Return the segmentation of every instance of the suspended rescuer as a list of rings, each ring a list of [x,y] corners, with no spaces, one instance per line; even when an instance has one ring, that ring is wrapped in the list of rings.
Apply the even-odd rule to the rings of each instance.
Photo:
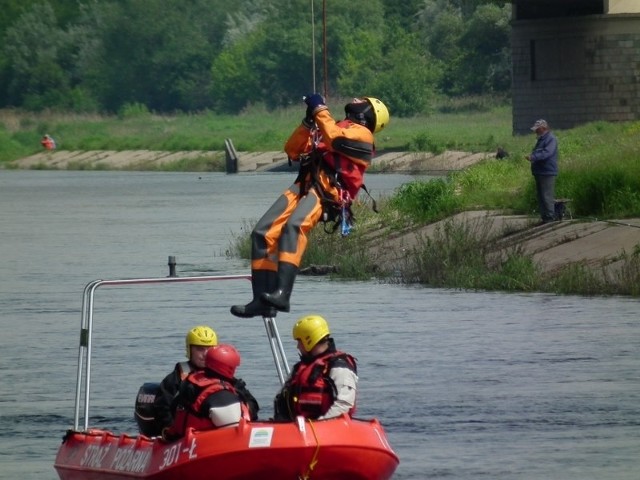
[[[351,226],[350,206],[363,184],[364,173],[371,163],[374,153],[374,134],[383,129],[389,122],[388,108],[378,99],[371,97],[355,98],[345,106],[345,119],[340,121],[334,120],[322,96],[315,93],[304,97],[307,107],[306,116],[287,141],[284,148],[290,161],[299,162],[300,166],[298,176],[292,185],[281,195],[256,224],[251,234],[252,252],[251,269],[253,298],[247,305],[235,305],[230,308],[233,315],[246,318],[256,316],[274,317],[278,311],[289,312],[292,289],[307,245],[309,233],[323,217],[341,224],[343,236],[347,234]]]
[[[160,388],[154,402],[154,409],[157,422],[161,429],[172,425],[176,407],[174,400],[178,393],[181,385],[190,374],[202,371],[205,367],[207,353],[210,349],[218,344],[217,336],[214,330],[207,326],[197,326],[188,331],[185,339],[187,362],[177,362],[173,371],[164,378],[160,384]],[[233,378],[234,388],[241,393],[250,407],[249,409],[252,419],[257,419],[259,408],[258,401],[247,391],[244,380]]]
[[[219,344],[209,349],[206,354],[204,369],[193,373],[182,383],[175,402],[177,407],[174,423],[162,431],[162,438],[170,442],[184,435],[188,428],[193,428],[197,430],[207,430],[237,424],[241,419],[250,420],[249,407],[243,394],[238,391],[234,386],[238,381],[234,376],[237,368],[241,362],[240,354],[234,346],[227,344]]]
[[[355,357],[336,349],[335,342],[331,337],[329,327],[325,319],[318,315],[310,315],[300,318],[293,328],[293,339],[297,341],[297,347],[300,354],[300,361],[294,365],[290,376],[274,401],[275,420],[292,420],[299,416],[320,420],[336,417],[346,413],[352,416],[356,410],[357,368]]]

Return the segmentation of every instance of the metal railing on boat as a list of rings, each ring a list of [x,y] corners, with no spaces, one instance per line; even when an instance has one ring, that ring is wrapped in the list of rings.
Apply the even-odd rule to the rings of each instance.
[[[89,430],[89,418],[91,367],[92,339],[94,303],[95,292],[100,287],[145,285],[152,284],[160,284],[220,281],[229,280],[251,280],[251,275],[225,275],[176,277],[172,269],[170,277],[99,280],[94,280],[85,286],[83,294],[76,388],[74,422],[74,430],[80,431],[81,410],[83,410],[83,431]],[[263,317],[265,327],[280,383],[283,385],[290,371],[281,339],[277,326],[275,317]]]

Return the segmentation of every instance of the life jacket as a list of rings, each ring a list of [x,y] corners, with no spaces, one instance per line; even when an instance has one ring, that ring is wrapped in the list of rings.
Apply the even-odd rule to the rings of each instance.
[[[300,196],[305,195],[312,187],[320,198],[323,208],[322,222],[327,233],[333,233],[340,228],[343,236],[347,236],[356,220],[350,207],[361,189],[367,193],[372,201],[372,209],[377,212],[376,203],[364,184],[364,173],[370,165],[375,152],[375,147],[368,135],[361,135],[360,128],[367,129],[345,118],[327,130],[320,127],[316,130],[311,132],[304,126],[299,127],[290,138],[285,146],[289,158],[300,162],[300,170],[296,181],[300,186]],[[332,120],[328,112],[320,112],[316,120],[318,124],[331,124]],[[330,137],[321,137],[320,129]],[[352,129],[356,129],[354,135],[347,134]]]
[[[355,199],[359,191],[363,187],[364,173],[370,165],[374,154],[373,144],[340,137],[333,140],[332,144],[328,145],[324,139],[309,144],[306,151],[294,160],[300,161],[302,173],[300,181],[309,174],[312,174],[312,181],[315,185],[323,190],[326,195],[333,195],[335,200],[340,200],[335,194],[334,188],[338,183],[340,188],[344,189],[348,192],[351,199]],[[347,129],[357,124],[345,119],[335,124],[338,129]],[[303,168],[308,165],[313,165],[313,168]],[[324,172],[328,178],[324,177],[319,172]]]
[[[182,436],[190,428],[197,430],[210,430],[214,427],[209,417],[201,415],[200,410],[205,400],[211,395],[222,390],[228,390],[237,395],[239,394],[231,383],[216,377],[207,377],[204,371],[197,371],[188,377],[187,381],[197,386],[200,390],[197,397],[192,404],[184,408],[177,409],[174,422],[172,429],[175,434]],[[246,420],[250,419],[248,408],[244,402],[241,402],[242,417]]]
[[[309,363],[299,362],[296,366],[286,388],[289,405],[289,409],[293,416],[301,415],[307,418],[317,418],[327,412],[336,399],[337,393],[336,386],[329,376],[329,372],[337,360],[343,359],[353,370],[357,371],[355,359],[349,354],[334,350],[318,357]],[[349,412],[351,416],[355,411],[355,405]]]
[[[360,190],[364,185],[364,174],[370,165],[374,154],[374,150],[373,145],[363,142],[356,142],[339,138],[334,140],[332,144],[333,154],[329,154],[325,153],[323,157],[324,163],[331,173],[335,172],[340,186],[348,192],[351,199],[355,199]],[[339,128],[350,128],[354,123],[345,119],[336,123]]]

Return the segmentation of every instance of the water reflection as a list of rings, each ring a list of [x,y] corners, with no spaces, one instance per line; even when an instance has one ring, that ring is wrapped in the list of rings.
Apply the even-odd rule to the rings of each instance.
[[[359,358],[359,416],[380,418],[401,460],[396,479],[444,478],[561,479],[637,479],[640,427],[640,335],[637,300],[449,291],[366,282],[333,282],[319,277],[299,277],[292,299],[293,311],[277,318],[290,362],[297,356],[289,332],[297,316],[317,311],[329,320],[338,345]],[[5,371],[0,387],[0,449],[3,453],[1,478],[55,479],[52,462],[64,429],[71,425],[82,287],[91,279],[167,275],[167,255],[176,255],[180,275],[196,272],[247,273],[244,261],[226,258],[224,251],[242,219],[256,219],[291,180],[287,175],[209,176],[105,172],[0,172],[0,234],[4,251],[0,281],[0,358]],[[261,319],[242,320],[229,316],[229,305],[245,302],[250,285],[241,282],[233,285],[183,290],[103,290],[97,299],[93,394],[96,426],[133,430],[132,408],[135,393],[142,382],[162,378],[183,355],[183,334],[194,324],[211,323],[224,340],[237,344],[244,357],[239,372],[262,404],[261,416],[268,417],[278,384]],[[403,179],[378,175],[366,180],[376,190],[392,190]]]

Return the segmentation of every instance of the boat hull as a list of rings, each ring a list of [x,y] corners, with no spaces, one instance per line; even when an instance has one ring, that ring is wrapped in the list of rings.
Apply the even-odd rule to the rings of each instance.
[[[159,480],[179,479],[192,480],[254,480],[258,478],[284,480],[288,479],[331,480],[386,480],[391,478],[399,463],[398,458],[388,443],[385,432],[377,420],[352,419],[345,415],[336,419],[317,421],[299,419],[295,422],[242,422],[236,426],[206,431],[189,430],[183,438],[171,443],[143,436],[116,435],[104,430],[90,430],[86,432],[69,431],[58,452],[54,465],[61,480],[106,480],[136,478]]]

